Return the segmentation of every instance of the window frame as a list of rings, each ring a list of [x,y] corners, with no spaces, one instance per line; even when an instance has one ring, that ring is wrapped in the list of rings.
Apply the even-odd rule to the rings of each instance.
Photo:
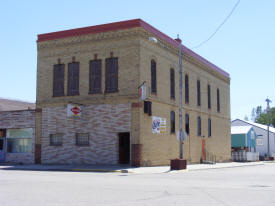
[[[207,85],[207,89],[208,103],[208,109],[211,109],[211,88],[210,84]]]
[[[190,118],[188,113],[186,113],[185,116],[185,130],[188,136],[190,133]]]
[[[197,136],[201,137],[202,136],[201,129],[201,118],[199,115],[197,118]]]
[[[170,98],[171,100],[175,100],[175,70],[172,68],[170,68]]]
[[[197,106],[201,106],[201,84],[200,80],[197,80]]]
[[[185,103],[188,104],[189,102],[189,77],[186,73],[185,75]]]
[[[110,57],[105,59],[105,93],[114,93],[118,92],[118,57]]]
[[[67,96],[75,96],[79,95],[79,82],[80,70],[80,66],[79,62],[72,62],[68,64],[68,72],[67,77],[68,75],[67,84]]]
[[[78,146],[82,147],[89,146],[90,146],[90,137],[89,133],[76,133],[75,136],[75,145]],[[85,135],[83,134],[87,135],[87,144],[84,144],[83,141],[79,141],[78,138],[80,138],[79,135]]]
[[[170,132],[171,134],[175,134],[176,130],[176,127],[175,122],[176,124],[175,117],[175,111],[171,110],[173,111],[170,111]]]
[[[50,146],[62,146],[63,144],[63,138],[64,134],[62,133],[52,133],[54,134],[50,134],[49,145]],[[60,138],[60,141],[53,141],[54,135],[60,135],[56,137]]]
[[[212,123],[211,118],[208,118],[208,137],[212,137]]]
[[[156,61],[153,59],[151,59],[151,93],[153,94],[157,94],[157,76]]]
[[[94,60],[90,60],[89,65],[89,94],[97,94],[102,93],[102,60],[100,59],[96,59]],[[95,85],[98,84],[98,87],[92,86]]]
[[[65,96],[64,80],[65,74],[65,64],[55,64],[53,67],[53,97],[60,97]],[[59,92],[59,87],[61,87],[60,91]]]
[[[217,112],[220,112],[220,91],[218,87],[217,90]]]

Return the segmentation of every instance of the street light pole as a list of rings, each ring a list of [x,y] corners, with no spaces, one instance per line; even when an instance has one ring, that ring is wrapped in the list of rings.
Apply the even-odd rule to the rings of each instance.
[[[182,110],[183,104],[182,100],[183,94],[183,77],[182,72],[183,74],[182,63],[182,51],[181,40],[179,39],[179,35],[177,36],[177,40],[179,43],[179,47],[178,51],[179,59],[179,159],[183,159],[183,150],[182,146],[183,136],[183,108]]]
[[[270,155],[270,151],[269,140],[270,142],[269,137],[269,131],[270,119],[269,115],[270,105],[269,105],[271,101],[271,100],[267,98],[266,100],[267,104],[267,156],[269,159]]]

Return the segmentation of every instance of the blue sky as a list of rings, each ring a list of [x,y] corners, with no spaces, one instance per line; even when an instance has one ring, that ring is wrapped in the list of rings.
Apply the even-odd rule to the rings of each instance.
[[[10,0],[1,2],[0,24],[1,28],[0,37],[1,76],[0,87],[0,97],[25,100],[34,102],[36,93],[36,71],[37,57],[36,46],[37,34],[119,21],[136,18],[140,18],[173,38],[179,33],[184,45],[192,47],[207,39],[230,12],[237,0],[207,0],[149,1],[128,1],[124,0],[108,1],[77,1],[61,0],[55,1],[51,0],[43,1],[36,0],[16,1]],[[275,46],[275,1],[269,0],[241,0],[237,8],[230,18],[216,34],[212,39],[202,46],[193,50],[221,68],[230,73],[231,79],[231,119],[242,118],[246,115],[250,116],[252,108],[258,105],[265,106],[265,100],[267,96],[275,102],[274,82],[275,72],[274,50]]]

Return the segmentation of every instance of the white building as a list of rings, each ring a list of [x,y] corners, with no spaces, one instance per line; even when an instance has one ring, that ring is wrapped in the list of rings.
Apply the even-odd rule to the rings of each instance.
[[[236,119],[231,122],[231,126],[252,126],[258,136],[256,142],[256,151],[260,153],[260,156],[263,156],[267,155],[268,147],[267,129],[267,125],[265,125],[248,121],[240,120],[241,119]],[[270,155],[274,156],[275,154],[275,128],[271,127],[269,127],[269,141]]]

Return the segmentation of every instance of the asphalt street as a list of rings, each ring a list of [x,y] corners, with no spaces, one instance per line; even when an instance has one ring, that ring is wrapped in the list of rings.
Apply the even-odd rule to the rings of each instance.
[[[112,173],[76,172],[27,171],[18,171],[0,170],[0,205],[3,206],[55,206],[60,205],[64,206],[101,205],[115,206],[150,205],[225,205],[247,205],[251,206],[256,205],[275,205],[275,163],[267,163],[263,165],[194,171],[173,173],[153,174],[134,174]]]

